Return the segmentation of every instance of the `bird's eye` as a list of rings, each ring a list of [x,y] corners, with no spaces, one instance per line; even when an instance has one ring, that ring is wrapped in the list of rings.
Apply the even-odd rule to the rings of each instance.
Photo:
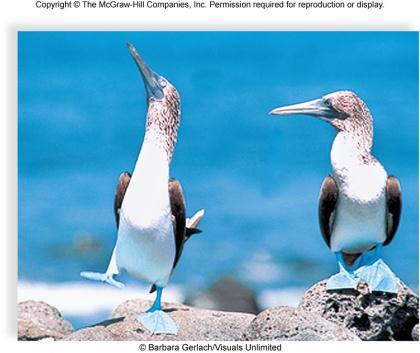
[[[332,103],[330,99],[325,99],[324,101],[324,105],[329,108],[333,107],[332,106]]]
[[[162,88],[166,87],[167,83],[166,80],[162,79],[161,78],[160,82],[159,82]]]

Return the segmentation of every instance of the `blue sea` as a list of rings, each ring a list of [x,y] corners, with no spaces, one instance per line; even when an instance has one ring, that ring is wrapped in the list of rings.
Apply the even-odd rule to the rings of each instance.
[[[18,36],[18,141],[19,213],[18,256],[19,282],[31,297],[31,289],[41,285],[45,293],[66,285],[80,293],[91,284],[79,277],[81,270],[105,271],[116,239],[113,206],[114,191],[119,174],[134,167],[144,133],[146,104],[144,85],[126,46],[130,41],[149,65],[175,85],[181,95],[181,127],[170,174],[182,182],[189,216],[202,207],[207,212],[200,228],[204,231],[188,242],[168,289],[177,288],[186,297],[204,289],[223,276],[233,277],[253,289],[266,306],[293,293],[299,293],[337,270],[335,258],[323,241],[318,227],[317,206],[320,185],[330,170],[329,151],[335,135],[334,129],[322,121],[302,116],[284,118],[269,116],[268,112],[277,106],[313,99],[340,89],[352,89],[367,103],[373,115],[375,127],[374,154],[390,173],[399,176],[403,192],[403,212],[400,227],[392,244],[384,249],[385,260],[401,279],[418,292],[418,213],[418,139],[419,83],[418,32],[20,32]],[[81,302],[68,295],[70,303],[64,313],[77,327],[92,320],[94,313],[86,309],[84,320],[76,309]],[[121,279],[134,289],[138,284],[124,274]],[[106,310],[95,314],[97,319],[107,315]],[[139,287],[139,294],[146,295],[146,287]],[[99,302],[98,295],[92,295],[91,302]],[[98,294],[105,285],[97,284]],[[89,301],[88,295],[80,301]]]

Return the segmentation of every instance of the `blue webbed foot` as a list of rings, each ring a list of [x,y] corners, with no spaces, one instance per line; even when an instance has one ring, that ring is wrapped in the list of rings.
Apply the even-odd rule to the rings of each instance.
[[[162,287],[156,286],[156,298],[151,308],[146,311],[146,313],[137,316],[137,320],[146,328],[153,334],[168,334],[177,335],[177,327],[175,321],[166,313],[161,310],[161,297],[163,289]]]
[[[175,321],[171,318],[169,314],[166,313],[161,310],[155,310],[153,311],[148,311],[145,313],[137,316],[137,320],[147,329],[153,334],[168,334],[177,335],[177,327]]]
[[[359,281],[353,276],[350,273],[346,272],[339,272],[339,273],[330,277],[327,282],[326,287],[327,290],[354,289],[356,289],[358,285]]]
[[[338,261],[340,272],[330,277],[327,282],[326,287],[327,290],[353,289],[357,288],[359,281],[355,276],[351,270],[347,269],[341,253],[337,252],[336,255]]]
[[[370,265],[366,265],[361,267],[356,271],[356,275],[367,283],[371,291],[379,291],[391,293],[398,293],[398,287],[397,280],[395,275],[382,259],[380,259]]]
[[[354,275],[353,276],[350,272],[344,271],[340,271],[340,272],[330,277],[327,282],[326,287],[327,290],[353,289],[356,289],[358,285],[359,281],[360,280],[356,279]]]
[[[87,279],[96,281],[100,281],[106,283],[107,283],[118,288],[123,288],[124,284],[121,282],[117,281],[113,278],[114,274],[108,273],[88,272],[81,272],[80,275],[81,276]]]
[[[381,250],[382,244],[378,244],[375,250],[369,252],[363,255],[360,266],[355,272],[356,276],[361,279],[365,281],[368,285],[371,291],[378,291],[392,293],[398,293],[398,283],[397,278],[390,268],[386,264],[381,258]]]

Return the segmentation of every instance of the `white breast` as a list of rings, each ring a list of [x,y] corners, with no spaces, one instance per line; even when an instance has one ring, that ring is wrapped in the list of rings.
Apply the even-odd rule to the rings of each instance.
[[[334,252],[339,251],[354,253],[362,252],[367,250],[377,243],[384,242],[386,235],[386,204],[385,193],[387,173],[379,162],[368,164],[363,163],[355,156],[354,148],[349,141],[344,141],[336,138],[331,153],[331,159],[333,167],[333,176],[338,185],[339,195],[331,241],[331,248]]]
[[[123,268],[133,276],[164,287],[167,283],[171,273],[175,255],[175,243],[173,225],[168,192],[168,178],[169,170],[166,152],[160,147],[155,145],[151,142],[144,142],[142,149],[121,207],[119,228],[116,252],[117,263],[119,268]]]
[[[143,279],[153,284],[163,287],[167,285],[173,266],[175,255],[175,245],[172,222],[169,217],[161,218],[161,223],[156,224],[156,228],[138,228],[132,224],[124,220],[120,224],[116,249],[117,263],[118,267],[124,269],[131,275],[139,279]]]

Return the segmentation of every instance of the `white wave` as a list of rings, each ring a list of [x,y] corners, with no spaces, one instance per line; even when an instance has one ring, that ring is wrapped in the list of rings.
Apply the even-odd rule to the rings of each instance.
[[[284,267],[277,263],[273,262],[272,255],[268,251],[259,249],[253,254],[252,258],[242,264],[241,273],[242,278],[248,281],[259,283],[271,283],[277,281],[286,276],[287,271]]]
[[[267,290],[263,291],[258,297],[258,302],[262,308],[266,308],[278,306],[286,306],[297,307],[301,298],[308,288],[305,287],[291,287],[282,289]]]
[[[78,282],[47,283],[42,282],[19,281],[18,286],[18,301],[33,300],[43,301],[55,307],[64,315],[81,316],[103,311],[111,311],[124,301],[130,299],[145,299],[154,300],[156,294],[149,294],[149,287],[144,286],[128,285],[122,289],[118,289],[102,283]],[[163,291],[162,301],[181,303],[185,300],[181,287],[175,285],[171,285]]]

